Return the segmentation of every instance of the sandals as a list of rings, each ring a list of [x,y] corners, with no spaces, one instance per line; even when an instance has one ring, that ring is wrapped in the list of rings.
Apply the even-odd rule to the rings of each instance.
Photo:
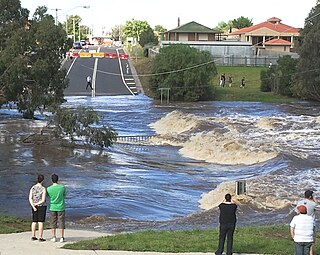
[[[43,242],[47,240],[43,238],[39,238],[39,242]]]
[[[39,239],[35,237],[32,237],[31,240],[34,241]]]

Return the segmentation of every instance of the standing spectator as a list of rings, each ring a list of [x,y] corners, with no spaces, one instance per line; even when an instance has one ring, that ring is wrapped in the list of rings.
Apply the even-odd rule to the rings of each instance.
[[[307,214],[307,207],[303,205],[298,205],[297,210],[301,213],[293,217],[292,221],[290,223],[290,230],[291,236],[294,241],[294,245],[295,255],[307,255],[310,253],[311,247],[314,241],[314,229],[315,225],[314,218],[311,216]]]
[[[295,210],[298,214],[298,209],[296,208],[300,205],[302,205],[306,206],[307,210],[307,214],[315,218],[315,210],[319,208],[318,204],[318,200],[313,194],[315,193],[311,190],[306,190],[304,194],[304,198],[299,201],[298,202]]]
[[[225,79],[226,81],[225,75],[223,72],[220,76],[220,87],[224,87],[225,85]]]
[[[241,83],[240,88],[245,88],[246,83],[245,78],[244,76],[241,80]]]
[[[228,79],[229,87],[232,87],[233,79],[231,75],[229,75]]]
[[[51,241],[55,242],[57,241],[56,234],[57,222],[59,225],[61,235],[60,242],[64,242],[65,240],[64,234],[65,226],[65,201],[66,191],[65,186],[58,184],[58,175],[54,174],[52,176],[52,185],[47,188],[47,192],[50,199],[50,204],[49,208],[50,214],[50,222],[52,229],[52,237]]]
[[[45,206],[46,193],[46,189],[44,188],[42,184],[44,180],[44,176],[42,175],[38,175],[37,180],[37,184],[33,185],[30,190],[29,195],[29,202],[32,208],[32,222],[31,227],[32,235],[31,240],[33,241],[38,240],[41,242],[46,241],[43,237],[43,225],[45,221],[46,213],[47,206]],[[38,224],[39,240],[36,236],[36,225]]]
[[[226,237],[227,237],[227,250],[226,255],[232,255],[233,251],[233,236],[236,224],[237,218],[236,220],[236,215],[237,205],[231,200],[231,196],[229,193],[225,195],[225,199],[219,206],[220,212],[219,221],[220,225],[219,232],[219,243],[218,248],[216,252],[216,255],[222,255],[224,249],[224,245]]]
[[[91,89],[92,90],[93,90],[91,82],[91,76],[87,76],[86,80],[87,82],[86,91],[88,87],[88,85]]]
[[[311,190],[306,190],[304,194],[304,199],[299,200],[295,209],[296,212],[299,213],[298,206],[303,205],[307,208],[307,214],[313,217],[315,221],[315,210],[319,208],[318,203],[318,199],[312,194],[315,193]],[[310,255],[313,255],[313,244],[310,249]]]

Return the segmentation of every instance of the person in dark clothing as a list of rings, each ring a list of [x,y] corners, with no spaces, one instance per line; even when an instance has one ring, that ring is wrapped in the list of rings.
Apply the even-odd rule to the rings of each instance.
[[[245,83],[246,85],[245,78],[244,76],[241,80],[241,83],[240,88],[245,88]]]
[[[237,205],[231,200],[231,196],[229,193],[225,195],[225,199],[219,206],[220,211],[219,220],[220,225],[219,240],[218,248],[215,254],[218,255],[222,255],[224,249],[224,245],[226,237],[227,237],[227,250],[226,255],[232,255],[233,245],[233,236],[236,224],[237,218],[236,220],[236,215]]]

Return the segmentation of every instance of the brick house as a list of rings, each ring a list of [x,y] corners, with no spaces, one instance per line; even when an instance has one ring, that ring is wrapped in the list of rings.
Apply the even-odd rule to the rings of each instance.
[[[281,23],[281,19],[274,17],[264,22],[248,27],[240,29],[229,34],[234,38],[236,36],[239,41],[251,42],[256,51],[258,55],[260,50],[267,50],[279,52],[296,52],[296,47],[300,44],[299,40],[300,36],[300,29],[292,27],[288,25]]]

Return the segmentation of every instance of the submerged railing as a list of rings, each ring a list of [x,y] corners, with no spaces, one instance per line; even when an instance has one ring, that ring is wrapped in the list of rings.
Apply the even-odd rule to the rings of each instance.
[[[117,136],[116,144],[117,143],[138,143],[150,141],[151,138],[156,137],[156,135],[135,135],[133,136]]]

